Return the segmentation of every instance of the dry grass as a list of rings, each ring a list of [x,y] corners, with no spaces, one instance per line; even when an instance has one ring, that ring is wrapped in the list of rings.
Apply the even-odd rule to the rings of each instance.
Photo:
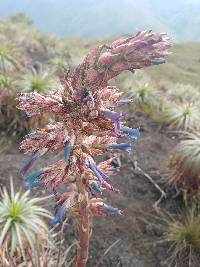
[[[200,222],[199,209],[196,207],[192,207],[179,215],[173,216],[172,215],[164,216],[165,233],[164,240],[168,242],[171,245],[169,251],[171,255],[170,256],[167,261],[169,264],[169,266],[186,267],[198,266],[198,264],[200,257]]]

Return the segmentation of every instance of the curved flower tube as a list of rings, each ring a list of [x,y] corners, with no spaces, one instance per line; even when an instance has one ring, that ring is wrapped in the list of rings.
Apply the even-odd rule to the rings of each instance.
[[[110,145],[111,148],[116,149],[123,151],[125,151],[129,153],[131,152],[132,146],[130,142],[127,143],[113,144]]]
[[[140,134],[139,129],[135,129],[127,127],[122,127],[120,130],[121,132],[127,134],[132,138],[137,140],[140,136]]]

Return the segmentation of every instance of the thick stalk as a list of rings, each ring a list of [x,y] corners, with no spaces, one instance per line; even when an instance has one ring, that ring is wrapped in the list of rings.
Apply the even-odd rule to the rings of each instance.
[[[77,226],[79,238],[79,245],[77,250],[77,254],[75,263],[75,267],[85,267],[88,259],[88,254],[89,246],[91,231],[91,216],[88,209],[88,199],[87,194],[89,193],[86,193],[84,198],[80,204],[80,213],[78,216],[77,221]]]

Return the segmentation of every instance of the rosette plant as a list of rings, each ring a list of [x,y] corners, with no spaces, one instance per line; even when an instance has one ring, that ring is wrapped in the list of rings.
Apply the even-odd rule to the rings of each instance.
[[[200,191],[200,136],[199,132],[194,132],[192,133],[187,133],[184,135],[184,139],[180,141],[180,142],[176,147],[173,156],[170,161],[168,166],[169,172],[167,176],[167,183],[173,186],[177,186],[189,193],[193,195],[198,195]]]
[[[200,122],[199,115],[199,108],[198,104],[193,102],[194,103],[175,104],[167,108],[164,115],[166,122],[168,122],[171,128],[176,128],[179,130],[186,130],[184,131],[193,130],[198,130],[200,126],[199,127]]]
[[[133,72],[137,69],[153,65],[165,63],[164,57],[168,54],[170,43],[168,37],[162,33],[153,33],[149,31],[144,31],[132,36],[114,41],[110,46],[102,45],[95,48],[87,55],[81,64],[76,67],[74,71],[66,75],[63,87],[45,95],[34,92],[20,94],[18,108],[25,111],[28,116],[37,116],[46,112],[52,114],[53,121],[44,128],[29,134],[21,144],[21,149],[26,153],[32,154],[31,158],[22,169],[24,175],[36,159],[48,152],[63,151],[63,158],[47,167],[34,172],[24,178],[30,189],[39,186],[50,187],[55,195],[58,207],[55,218],[51,221],[55,224],[62,222],[66,213],[70,211],[76,218],[79,241],[75,266],[83,267],[87,264],[89,242],[92,230],[92,221],[95,216],[105,216],[117,214],[122,214],[122,210],[106,204],[101,196],[104,188],[117,193],[119,190],[113,187],[109,182],[109,177],[114,173],[116,168],[112,158],[98,164],[95,163],[95,158],[107,152],[111,154],[119,151],[130,152],[132,146],[131,139],[136,140],[139,136],[139,130],[127,127],[125,121],[126,115],[119,111],[120,106],[131,102],[131,100],[121,99],[121,94],[117,88],[108,84],[110,80],[126,70]],[[119,143],[120,138],[127,139],[125,143]],[[60,187],[67,190],[63,193],[58,192]]]
[[[19,55],[18,51],[16,51],[15,47],[14,47],[9,44],[2,44],[1,42],[0,51],[0,72],[5,74],[6,73],[10,72],[19,68],[19,63],[18,61]]]
[[[31,191],[27,191],[23,193],[19,190],[16,194],[14,191],[14,185],[11,179],[10,186],[10,195],[5,187],[0,190],[0,262],[1,262],[0,266],[16,266],[9,264],[9,259],[12,258],[18,267],[23,260],[27,263],[30,253],[34,255],[34,251],[36,250],[36,245],[38,241],[40,247],[41,245],[51,243],[50,232],[47,226],[47,220],[52,217],[50,213],[39,205],[42,201],[47,200],[45,197],[41,198],[31,198],[29,195]]]

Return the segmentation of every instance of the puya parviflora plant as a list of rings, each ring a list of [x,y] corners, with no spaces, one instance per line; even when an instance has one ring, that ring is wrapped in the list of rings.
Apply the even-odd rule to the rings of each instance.
[[[199,103],[191,102],[187,102],[189,103],[174,103],[168,107],[165,111],[164,118],[165,118],[165,122],[173,129],[188,131],[193,130],[199,130],[200,126],[200,122],[199,113],[200,112]]]
[[[149,83],[143,83],[145,84],[140,84],[139,86],[134,88],[133,91],[132,97],[137,105],[138,108],[153,118],[156,118],[156,116],[158,113],[158,111],[160,111],[162,103],[161,102],[161,98],[159,93],[158,90],[156,90],[154,86]]]
[[[7,135],[8,131],[10,134],[15,135],[17,129],[17,131],[21,128],[18,122],[19,122],[19,113],[20,113],[16,108],[16,99],[18,92],[19,94],[19,89],[17,83],[17,77],[16,73],[12,73],[8,74],[4,74],[0,75],[0,125],[1,131],[5,131]]]
[[[49,65],[53,67],[54,73],[56,74],[62,79],[65,73],[70,69],[71,61],[70,55],[69,54],[66,58],[66,56],[60,57],[56,57],[52,59],[49,61]]]
[[[175,103],[182,103],[184,104],[185,102],[192,103],[196,103],[200,97],[200,91],[198,87],[194,87],[193,85],[189,84],[184,84],[179,83],[175,84],[172,84],[168,85],[168,89],[166,92],[167,98],[171,101]]]
[[[170,105],[169,101],[167,99],[163,99],[161,92],[158,91],[160,90],[157,90],[155,85],[151,84],[151,82],[149,83],[145,83],[134,86],[134,88],[131,88],[131,96],[134,100],[134,109],[137,110],[141,111],[150,116],[152,120],[158,123],[165,123],[166,117],[165,119],[165,114],[168,109]]]
[[[47,222],[52,216],[50,212],[40,206],[41,202],[48,198],[33,198],[29,196],[30,191],[23,192],[19,191],[15,194],[13,183],[11,178],[10,187],[10,195],[5,187],[1,190],[0,205],[0,255],[1,263],[5,266],[9,266],[10,261],[11,257],[15,263],[18,264],[25,261],[29,258],[29,253],[33,253],[36,248],[36,241],[40,243],[46,242],[44,243],[50,242],[50,232],[47,225]]]
[[[0,75],[0,106],[1,112],[5,112],[1,109],[7,109],[8,114],[11,108],[16,110],[16,104],[15,99],[17,95],[18,90],[17,85],[17,79],[14,74],[6,75]]]
[[[120,77],[120,86],[126,87],[125,91],[125,95],[130,98],[134,100],[132,105],[128,108],[133,112],[138,111],[142,112],[148,115],[154,121],[158,123],[163,123],[163,116],[164,112],[168,106],[168,101],[162,97],[162,93],[158,90],[157,89],[157,85],[153,83],[151,79],[144,72],[140,71],[136,71],[134,77],[136,79],[133,79],[132,75],[127,75],[130,73],[124,73],[124,75]]]
[[[10,75],[0,75],[0,111],[3,112],[6,110],[7,113],[9,113],[11,107],[14,107],[16,110],[15,105],[16,107],[15,99],[16,95],[17,97],[16,83],[16,79]]]
[[[19,88],[23,91],[28,92],[32,92],[43,93],[43,94],[48,92],[60,86],[60,82],[58,78],[54,75],[53,71],[51,71],[44,68],[46,67],[39,66],[37,70],[33,68],[22,76],[18,83]],[[41,127],[45,125],[49,119],[49,115],[46,113],[44,113],[40,115],[32,117],[31,118],[24,113],[23,113],[19,115],[19,125],[23,128],[27,130],[30,129]]]
[[[29,72],[24,74],[21,78],[19,82],[19,85],[22,91],[29,92],[45,93],[54,89],[58,87],[60,83],[58,78],[54,76],[54,74],[50,71],[42,69],[42,67],[39,67],[37,71],[35,68],[32,68]]]
[[[103,188],[116,193],[120,192],[109,183],[109,176],[115,173],[115,166],[113,162],[113,157],[96,165],[94,158],[108,152],[112,154],[118,151],[130,152],[132,146],[131,139],[136,140],[139,136],[139,130],[127,127],[125,123],[126,115],[119,111],[120,106],[130,103],[130,99],[121,99],[121,94],[116,87],[108,84],[109,80],[126,70],[132,71],[149,66],[163,63],[171,44],[165,33],[153,33],[149,31],[143,31],[131,36],[114,41],[110,46],[102,45],[95,48],[87,55],[81,64],[76,67],[74,71],[66,75],[63,87],[46,95],[42,95],[37,92],[23,93],[19,96],[18,108],[25,111],[28,116],[37,116],[46,112],[51,113],[56,119],[42,129],[38,129],[34,132],[29,134],[21,144],[21,149],[26,153],[32,153],[31,158],[22,169],[22,173],[26,173],[35,160],[46,153],[52,151],[63,151],[65,157],[47,167],[32,173],[24,178],[31,188],[41,186],[50,187],[55,196],[58,207],[53,223],[61,223],[67,212],[71,211],[76,221],[79,241],[75,266],[80,267],[86,266],[88,255],[89,242],[92,231],[92,223],[94,216],[101,216],[105,217],[109,215],[122,214],[122,210],[106,204],[102,196]],[[66,192],[60,193],[59,186],[66,187]],[[128,139],[123,143],[118,143],[121,137]]]
[[[20,68],[19,57],[20,55],[16,48],[12,44],[4,42],[2,42],[0,46],[0,73],[5,74],[9,72],[15,71],[16,70]]]
[[[167,176],[167,183],[171,185],[176,185],[181,188],[186,190],[188,192],[194,194],[198,194],[200,191],[200,135],[198,131],[193,133],[188,133],[183,137],[186,139],[181,140],[175,149],[173,157],[172,157],[168,166],[169,172]]]
[[[132,95],[134,99],[138,104],[142,106],[145,105],[151,105],[151,103],[155,101],[155,97],[156,93],[155,89],[148,83],[143,83],[145,84],[141,84],[133,89],[133,95]]]
[[[199,129],[199,118],[198,114],[199,110],[199,90],[191,85],[178,84],[174,84],[168,83],[170,84],[160,86],[160,89],[158,85],[158,90],[152,90],[151,98],[147,98],[148,101],[144,106],[143,110],[150,115],[153,120],[159,123],[168,125],[171,129],[176,130],[195,130]],[[165,98],[162,96],[165,95]]]

